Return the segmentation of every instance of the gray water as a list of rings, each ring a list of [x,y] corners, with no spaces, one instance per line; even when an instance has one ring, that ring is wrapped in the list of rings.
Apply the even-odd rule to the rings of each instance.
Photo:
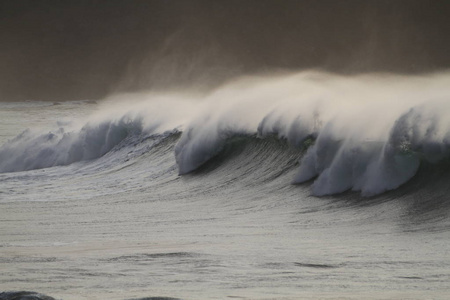
[[[242,137],[230,144],[229,149],[193,173],[180,176],[175,154],[175,146],[184,137],[178,130],[147,133],[143,130],[129,135],[101,156],[68,164],[61,163],[50,167],[0,173],[0,291],[34,291],[60,299],[128,299],[160,296],[189,299],[447,299],[450,294],[450,255],[449,206],[446,168],[440,169],[437,175],[416,177],[398,189],[367,198],[354,191],[319,197],[315,196],[311,181],[296,185],[290,184],[298,171],[299,161],[305,154],[305,150],[291,146],[285,141],[272,138]],[[83,102],[71,102],[54,105],[46,103],[21,102],[17,103],[0,103],[2,145],[6,145],[24,129],[31,128],[35,137],[64,128],[65,132],[76,131],[87,122],[86,117],[103,111],[105,106]],[[31,157],[42,159],[42,155],[31,153]]]

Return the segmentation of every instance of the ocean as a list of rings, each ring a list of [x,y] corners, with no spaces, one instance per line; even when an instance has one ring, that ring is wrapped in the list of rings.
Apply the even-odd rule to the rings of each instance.
[[[302,299],[448,299],[450,295],[450,73],[415,75],[370,74],[346,76],[317,71],[303,72],[241,77],[209,90],[181,89],[119,94],[97,101],[88,100],[58,102],[32,101],[0,102],[0,291],[0,299]]]

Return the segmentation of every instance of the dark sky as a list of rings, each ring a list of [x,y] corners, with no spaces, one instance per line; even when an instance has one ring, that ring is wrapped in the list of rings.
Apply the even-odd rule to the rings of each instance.
[[[318,68],[341,73],[354,73],[375,71],[409,73],[426,72],[450,68],[450,1],[382,0],[208,0],[144,0],[66,0],[0,0],[0,101],[27,99],[55,100],[100,98],[112,92],[202,84],[213,84],[236,75],[277,70],[300,70],[310,68]]]

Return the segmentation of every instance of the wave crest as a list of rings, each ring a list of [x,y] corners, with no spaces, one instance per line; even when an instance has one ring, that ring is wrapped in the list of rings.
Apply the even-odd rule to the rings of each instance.
[[[242,135],[263,138],[275,136],[302,150],[298,170],[292,179],[292,183],[312,182],[312,193],[319,196],[339,193],[349,190],[360,192],[363,196],[371,196],[395,189],[409,180],[416,174],[422,162],[437,164],[450,157],[450,77],[447,73],[424,76],[366,75],[347,77],[316,72],[301,73],[259,78],[241,78],[207,93],[129,95],[121,96],[118,107],[113,113],[106,108],[100,121],[88,123],[78,131],[66,132],[62,129],[50,133],[35,135],[26,131],[0,148],[0,172],[16,171],[70,164],[74,162],[98,158],[133,137],[176,130],[182,133],[175,147],[175,158],[180,175],[192,172],[219,154],[232,137]],[[123,109],[126,100],[127,110]]]
[[[213,107],[194,120],[183,134],[176,148],[176,158],[181,174],[191,172],[219,153],[230,136],[242,134],[257,134],[262,138],[273,135],[286,140],[296,147],[309,148],[300,161],[300,166],[292,181],[299,184],[313,179],[312,193],[319,196],[339,193],[349,190],[357,191],[367,197],[395,189],[409,180],[416,174],[422,161],[436,163],[449,156],[450,126],[448,119],[450,113],[448,81],[447,76],[427,78],[379,77],[342,78],[338,76],[320,77],[303,74],[256,84],[252,83],[245,87],[239,86],[235,93],[237,99],[230,100],[227,110],[216,111]],[[235,115],[243,114],[242,110],[248,114],[246,121],[236,120]],[[225,99],[215,99],[217,93],[208,100],[215,104]],[[261,90],[273,98],[265,100],[260,94]],[[254,105],[250,108],[246,107],[249,103]]]
[[[127,117],[123,117],[118,120],[105,121],[98,123],[88,123],[76,132],[65,132],[63,126],[54,132],[35,135],[31,130],[27,130],[0,148],[0,172],[12,172],[66,165],[76,162],[81,161],[94,159],[102,156],[118,145],[129,136],[141,134],[143,130],[142,119],[131,119]]]

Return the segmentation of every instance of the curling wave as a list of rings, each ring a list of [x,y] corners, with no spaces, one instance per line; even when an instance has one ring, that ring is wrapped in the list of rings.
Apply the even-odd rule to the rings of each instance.
[[[297,184],[315,179],[311,190],[316,196],[340,193],[348,190],[359,191],[364,196],[371,196],[395,189],[409,180],[415,175],[422,161],[436,164],[449,156],[450,125],[447,120],[450,112],[448,77],[414,78],[390,77],[382,79],[375,77],[343,78],[314,74],[303,74],[248,86],[244,88],[239,86],[241,94],[236,92],[237,99],[232,99],[225,109],[208,111],[196,118],[186,129],[177,145],[175,153],[181,175],[191,172],[216,155],[230,136],[245,134],[257,134],[263,138],[269,135],[275,135],[298,147],[308,148],[292,181]],[[230,91],[220,91],[227,95]],[[250,110],[248,104],[254,105]]]
[[[183,175],[197,170],[212,160],[216,162],[234,145],[239,137],[263,140],[274,137],[287,142],[296,151],[297,158],[291,165],[298,165],[297,170],[290,180],[294,184],[312,181],[312,193],[319,196],[339,193],[350,190],[359,192],[364,196],[372,196],[397,188],[414,177],[422,163],[437,164],[450,158],[450,76],[446,74],[413,77],[386,75],[367,75],[346,77],[317,72],[303,72],[296,74],[257,78],[241,78],[206,94],[126,95],[130,102],[126,111],[120,104],[114,106],[108,101],[101,118],[96,117],[88,122],[76,132],[66,132],[61,129],[54,133],[36,135],[26,131],[0,148],[0,172],[10,172],[69,164],[73,162],[98,158],[118,146],[135,147],[140,140],[134,137],[169,132],[182,132],[174,151],[179,174]],[[255,155],[253,159],[273,167],[263,155]],[[252,142],[266,150],[268,144]],[[252,152],[259,154],[258,149],[254,148]],[[123,96],[118,96],[119,100],[124,101]]]

